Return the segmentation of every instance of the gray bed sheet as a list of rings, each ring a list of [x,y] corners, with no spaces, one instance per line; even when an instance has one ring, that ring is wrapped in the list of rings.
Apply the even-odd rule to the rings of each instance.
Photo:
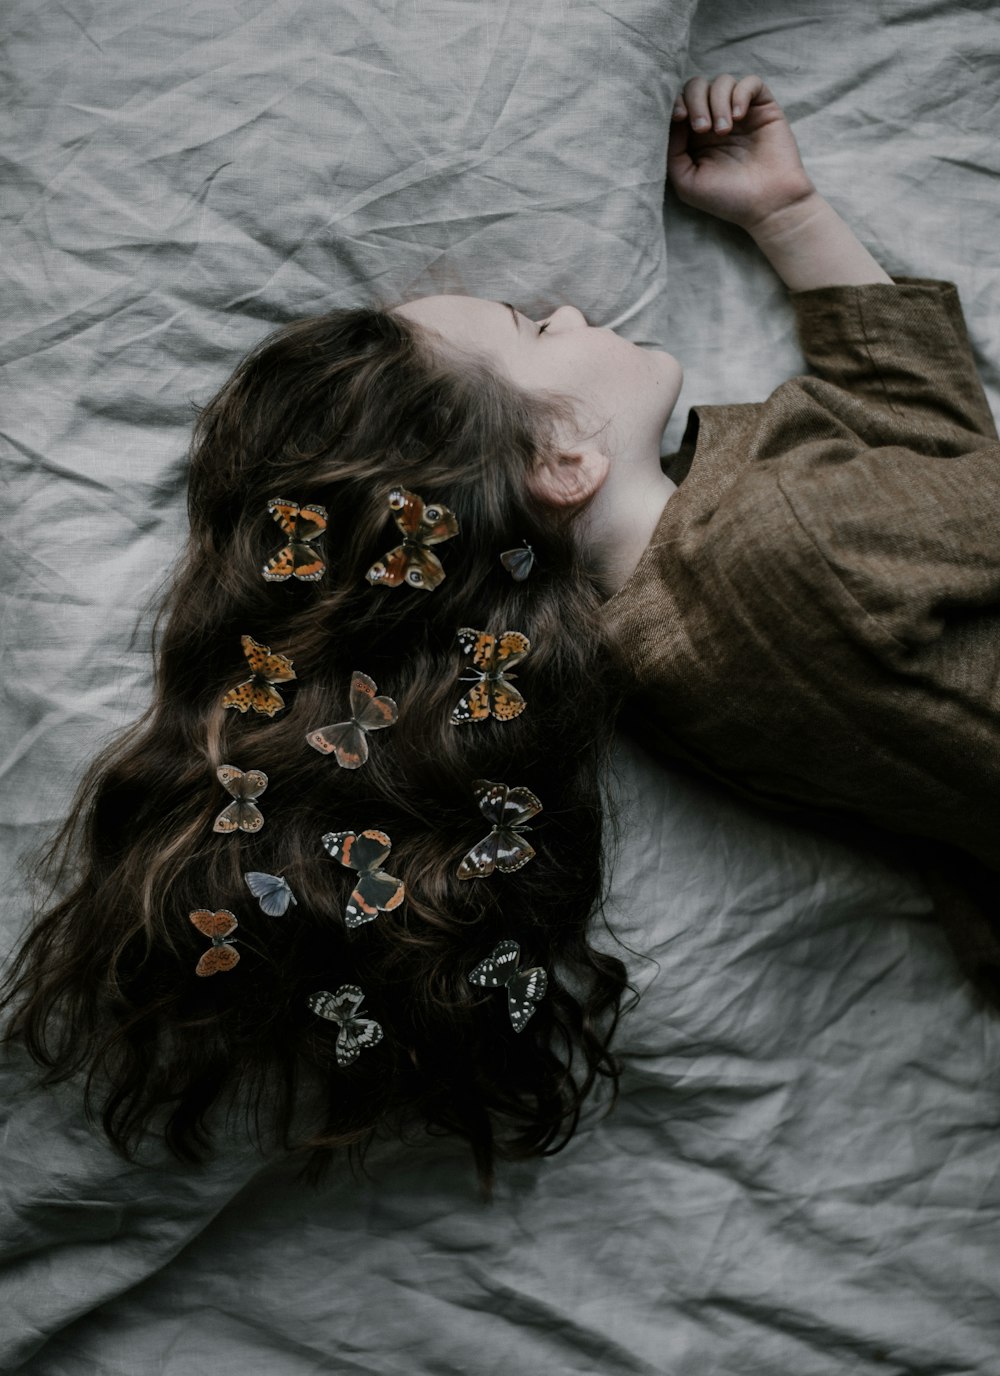
[[[783,288],[738,232],[662,198],[671,99],[687,73],[760,70],[788,109],[813,178],[890,271],[956,281],[991,401],[1000,415],[1000,286],[997,251],[1000,12],[997,5],[765,1],[757,3],[548,0],[178,2],[160,16],[137,0],[13,0],[2,59],[9,90],[0,356],[5,387],[2,782],[4,950],[27,920],[30,877],[16,867],[65,811],[81,766],[98,742],[141,711],[149,688],[148,613],[184,534],[183,455],[192,402],[205,401],[245,349],[277,323],[379,293],[404,299],[441,290],[504,298],[539,313],[571,300],[593,320],[678,354],[688,376],[664,449],[675,448],[690,404],[759,399],[802,366]],[[39,1090],[16,1052],[0,1065],[0,1370],[42,1376],[311,1376],[321,1373],[676,1373],[680,1376],[996,1376],[1000,1371],[1000,1033],[963,986],[916,878],[825,834],[787,824],[660,766],[623,737],[613,791],[626,817],[603,942],[627,957],[640,1000],[620,1027],[623,1097],[608,1118],[596,1101],[579,1135],[555,1158],[504,1168],[493,1205],[480,1203],[465,1150],[449,1141],[380,1146],[360,1180],[338,1167],[318,1191],[298,1182],[290,1165],[223,1130],[218,1158],[199,1170],[177,1166],[152,1135],[139,1165],[122,1164],[83,1119],[75,1086]]]

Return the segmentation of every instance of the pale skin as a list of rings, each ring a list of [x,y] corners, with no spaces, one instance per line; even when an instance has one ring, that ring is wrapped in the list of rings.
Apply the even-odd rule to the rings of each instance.
[[[439,349],[476,353],[527,391],[570,393],[577,407],[576,425],[560,436],[562,453],[556,462],[540,463],[529,483],[538,500],[554,506],[573,505],[594,496],[580,532],[596,579],[609,597],[618,590],[634,570],[676,487],[660,468],[661,438],[678,398],[683,377],[681,366],[670,354],[637,346],[610,330],[590,324],[576,306],[562,305],[542,321],[532,321],[505,303],[462,296],[423,297],[395,309],[428,332]],[[791,292],[827,286],[892,282],[889,277],[815,188],[801,162],[795,138],[780,106],[759,75],[736,78],[725,73],[710,80],[699,76],[688,80],[673,109],[666,175],[683,203],[740,226],[751,236]]]

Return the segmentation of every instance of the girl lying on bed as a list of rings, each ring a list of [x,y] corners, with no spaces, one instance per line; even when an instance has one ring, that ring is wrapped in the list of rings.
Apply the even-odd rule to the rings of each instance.
[[[587,939],[604,888],[601,783],[617,719],[669,759],[702,768],[750,797],[909,836],[963,858],[986,892],[1000,860],[1000,453],[953,285],[888,277],[810,183],[783,112],[759,77],[690,80],[674,111],[667,174],[683,202],[744,227],[790,289],[810,374],[784,383],[766,402],[693,410],[680,452],[661,470],[660,440],[681,388],[681,368],[670,355],[637,347],[564,304],[536,323],[509,304],[450,295],[334,312],[285,327],[256,347],[198,416],[190,456],[190,538],[164,609],[153,707],[93,768],[52,857],[62,897],[25,937],[6,988],[8,1028],[55,1077],[82,1070],[111,1140],[128,1152],[155,1121],[181,1158],[204,1150],[208,1109],[228,1093],[272,1111],[284,1144],[311,1148],[311,1164],[414,1123],[464,1136],[487,1188],[497,1159],[555,1151],[570,1135],[597,1076],[618,1077],[611,1041],[626,985],[625,967]],[[988,922],[965,943],[970,970],[988,991],[1000,965]],[[290,1129],[302,1083],[319,1089],[325,1113],[304,1138]]]

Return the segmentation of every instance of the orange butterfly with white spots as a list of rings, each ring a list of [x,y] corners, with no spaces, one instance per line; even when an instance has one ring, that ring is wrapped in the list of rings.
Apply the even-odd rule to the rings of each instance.
[[[284,581],[293,576],[300,581],[317,581],[326,570],[326,564],[314,545],[327,529],[328,518],[326,509],[319,505],[300,505],[279,497],[268,501],[268,510],[287,538],[287,543],[265,563],[261,571],[266,581]]]
[[[485,720],[491,715],[502,721],[510,720],[522,713],[527,705],[523,697],[509,680],[515,676],[508,671],[526,656],[530,648],[530,641],[520,632],[505,630],[499,636],[469,627],[462,627],[456,635],[464,651],[472,656],[472,664],[476,672],[474,685],[454,708],[450,718],[452,725]]]
[[[283,655],[271,652],[268,646],[258,643],[250,635],[243,635],[240,642],[251,671],[251,677],[226,693],[222,699],[223,708],[235,707],[238,711],[244,714],[251,708],[256,712],[272,717],[284,708],[285,701],[272,684],[290,681],[296,678],[291,659]]]
[[[369,568],[365,576],[369,584],[396,587],[404,583],[423,590],[434,590],[445,578],[444,567],[429,547],[447,540],[459,534],[458,520],[449,508],[441,504],[425,504],[420,496],[399,487],[388,494],[388,505],[404,538],[403,543],[393,548]]]

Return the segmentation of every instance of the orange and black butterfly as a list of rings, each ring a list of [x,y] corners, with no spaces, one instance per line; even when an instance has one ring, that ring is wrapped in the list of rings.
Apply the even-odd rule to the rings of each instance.
[[[398,715],[398,708],[394,700],[387,696],[378,696],[375,682],[368,676],[356,670],[352,676],[350,695],[351,719],[318,728],[306,734],[306,740],[314,748],[322,753],[334,753],[338,763],[342,768],[357,769],[367,761],[369,752],[366,733],[393,725]]]
[[[250,635],[242,635],[240,641],[251,671],[251,677],[238,685],[223,696],[222,703],[223,708],[233,707],[245,714],[251,706],[254,711],[272,717],[286,705],[280,694],[272,685],[279,682],[286,682],[296,678],[290,658],[280,654],[272,654],[268,646],[258,643]]]
[[[285,535],[288,542],[262,567],[263,577],[268,581],[283,581],[293,576],[302,581],[317,581],[323,574],[327,566],[314,545],[327,529],[327,510],[319,505],[299,505],[281,498],[268,501],[268,510]]]
[[[464,651],[472,656],[472,665],[476,671],[474,685],[452,711],[450,721],[454,724],[485,720],[491,715],[502,721],[510,720],[524,711],[527,702],[509,680],[515,676],[508,671],[526,656],[530,648],[530,641],[521,633],[508,630],[497,636],[485,631],[463,626],[456,635]]]
[[[523,787],[510,788],[504,784],[481,779],[474,782],[473,789],[481,811],[493,825],[492,831],[468,852],[458,866],[457,874],[460,879],[487,877],[496,869],[504,873],[517,871],[537,853],[521,833],[525,823],[542,810],[542,804],[531,791]]]
[[[345,921],[348,928],[354,928],[375,919],[380,911],[392,911],[405,900],[405,888],[403,883],[380,868],[391,851],[391,840],[385,833],[373,828],[359,833],[345,831],[326,833],[321,840],[328,853],[343,865],[359,872],[359,878],[345,909]]]
[[[222,833],[231,833],[238,830],[249,833],[254,833],[260,830],[265,822],[263,816],[253,800],[260,796],[268,785],[267,775],[259,770],[244,771],[233,765],[225,764],[217,768],[216,773],[219,780],[235,800],[224,808],[215,819],[212,830]]]
[[[421,497],[398,487],[389,493],[388,502],[396,523],[403,535],[403,543],[395,547],[369,568],[366,575],[369,584],[396,587],[403,583],[425,590],[432,590],[445,579],[444,567],[429,547],[447,540],[460,533],[457,519],[449,508],[440,504],[425,505]]]
[[[228,910],[196,910],[189,914],[190,920],[204,936],[210,937],[213,945],[201,955],[194,972],[200,976],[209,976],[232,969],[241,959],[230,935],[239,925],[233,913]]]

